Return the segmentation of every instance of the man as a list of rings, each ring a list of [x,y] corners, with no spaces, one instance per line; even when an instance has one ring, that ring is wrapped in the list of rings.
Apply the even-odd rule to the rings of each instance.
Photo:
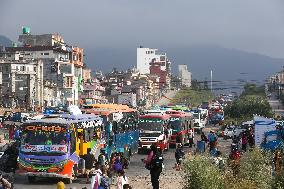
[[[145,163],[147,168],[150,170],[151,180],[152,185],[153,189],[159,189],[159,178],[161,171],[162,173],[163,161],[162,154],[159,152],[156,146],[157,145],[152,144],[150,148],[151,148],[151,150],[145,161],[144,159],[144,163]]]
[[[91,153],[91,148],[88,148],[87,150],[87,154],[82,158],[85,160],[85,173],[87,177],[87,183],[89,183],[89,176],[90,172],[93,167],[93,166],[95,159],[94,155],[92,154]]]
[[[181,144],[178,144],[175,154],[176,164],[176,170],[178,171],[180,170],[180,166],[183,158],[184,158],[185,154],[185,152],[184,152]]]

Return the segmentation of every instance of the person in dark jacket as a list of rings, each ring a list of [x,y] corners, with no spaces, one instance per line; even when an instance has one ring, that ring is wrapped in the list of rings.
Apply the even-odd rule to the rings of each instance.
[[[208,140],[204,132],[202,132],[201,135],[201,141],[204,141],[206,144],[208,141]]]
[[[95,160],[95,158],[93,154],[91,154],[91,148],[89,148],[87,149],[87,153],[88,154],[84,155],[83,159],[85,160],[85,172],[87,179],[87,183],[90,183],[89,179],[89,175],[91,171],[91,170],[93,167]]]
[[[146,167],[150,167],[149,170],[150,170],[151,180],[152,185],[153,189],[159,189],[159,177],[162,171],[162,166],[160,166],[150,165],[154,163],[155,157],[158,157],[161,153],[157,148],[155,144],[152,144],[150,148],[151,148],[151,150],[147,157],[147,159],[143,161],[146,165]]]
[[[177,148],[176,149],[175,155],[176,163],[176,170],[180,170],[180,167],[183,157],[184,159],[185,153],[183,149],[181,144],[178,144]]]

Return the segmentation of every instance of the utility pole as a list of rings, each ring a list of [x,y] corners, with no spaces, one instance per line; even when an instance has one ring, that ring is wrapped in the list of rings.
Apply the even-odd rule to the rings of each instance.
[[[211,69],[210,74],[211,81],[210,85],[211,93],[212,91],[212,83],[213,71]]]

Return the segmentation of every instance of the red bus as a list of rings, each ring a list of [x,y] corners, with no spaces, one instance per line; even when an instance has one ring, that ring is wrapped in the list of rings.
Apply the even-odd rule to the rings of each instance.
[[[194,132],[194,128],[192,127],[192,123],[193,117],[191,113],[178,111],[167,111],[166,114],[168,114],[170,117],[169,125],[172,130],[172,134],[169,141],[170,145],[176,145],[177,138],[179,135],[180,139],[179,139],[182,144],[182,145],[187,144],[189,144],[190,140],[189,142],[190,134],[193,139]]]

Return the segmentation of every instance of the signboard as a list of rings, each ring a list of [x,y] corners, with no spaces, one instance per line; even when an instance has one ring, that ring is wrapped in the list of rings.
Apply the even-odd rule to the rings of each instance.
[[[50,125],[46,126],[42,125],[26,125],[24,128],[24,130],[29,131],[36,131],[51,132],[66,132],[66,128],[54,125]]]
[[[67,146],[65,145],[34,145],[24,144],[26,145],[21,145],[21,151],[26,152],[62,152],[66,153],[67,151]]]
[[[259,116],[254,116],[255,130],[255,145],[258,146],[262,143],[264,139],[264,135],[266,132],[276,130],[275,125],[276,127],[276,121],[272,119],[267,118]]]

